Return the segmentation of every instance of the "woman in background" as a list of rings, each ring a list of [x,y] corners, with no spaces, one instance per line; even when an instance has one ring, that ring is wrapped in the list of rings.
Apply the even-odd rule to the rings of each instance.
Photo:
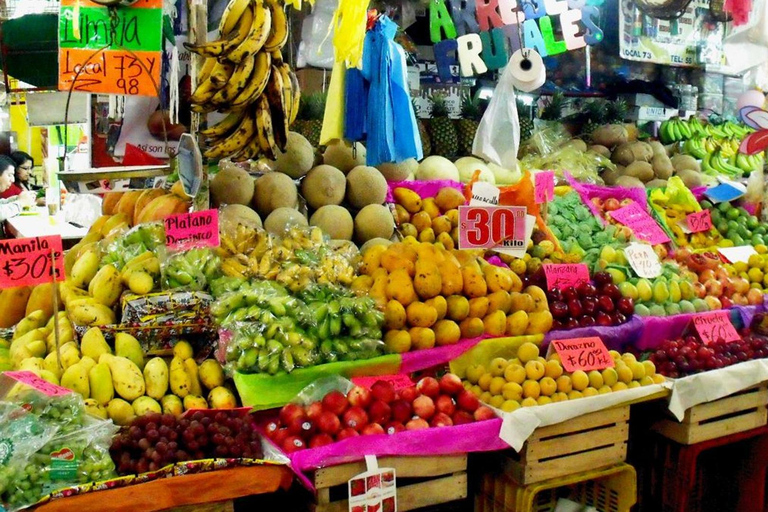
[[[20,214],[23,209],[34,206],[36,193],[32,191],[21,191],[13,197],[0,199],[0,222],[1,222]],[[0,196],[8,191],[14,183],[16,172],[16,164],[9,156],[0,155]]]
[[[18,195],[24,191],[35,191],[41,188],[33,186],[30,182],[31,172],[34,166],[33,158],[27,153],[20,151],[15,151],[11,153],[10,158],[15,163],[15,174],[14,183],[4,192],[0,193],[0,199],[7,199]],[[45,204],[44,197],[37,201],[40,206]]]

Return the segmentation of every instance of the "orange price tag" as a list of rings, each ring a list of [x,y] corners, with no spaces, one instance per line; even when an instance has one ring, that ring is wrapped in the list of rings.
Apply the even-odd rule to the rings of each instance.
[[[599,337],[589,337],[587,338],[580,338],[557,340],[553,340],[551,344],[560,357],[563,366],[566,371],[572,372],[578,370],[588,371],[591,370],[600,370],[614,366],[614,361],[605,345]]]
[[[702,341],[705,345],[719,340],[727,341],[735,341],[741,339],[730,319],[730,314],[726,311],[721,310],[712,312],[699,314],[693,317],[693,324]]]
[[[62,243],[62,238],[58,235],[52,236],[4,240],[0,240],[0,289],[24,286],[33,286],[39,284],[50,283],[55,276],[55,281],[64,281],[65,277]],[[52,262],[52,256],[55,261],[55,266]]]

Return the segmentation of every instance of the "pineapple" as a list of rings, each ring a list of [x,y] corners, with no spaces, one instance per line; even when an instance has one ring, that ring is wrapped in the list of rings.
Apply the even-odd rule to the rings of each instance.
[[[582,127],[582,135],[587,137],[591,136],[592,132],[598,127],[606,123],[606,118],[607,110],[605,102],[600,100],[596,100],[588,103],[585,108],[584,113],[586,120]]]
[[[528,140],[531,136],[534,130],[534,123],[531,117],[531,108],[520,101],[517,101],[517,106],[520,134],[520,141],[522,142]]]
[[[621,99],[616,100],[608,103],[606,107],[606,122],[612,124],[624,124],[628,111],[628,106],[625,100]]]
[[[432,150],[432,145],[428,130],[423,119],[420,118],[419,115],[421,113],[421,109],[412,98],[412,105],[418,128],[421,140],[423,153],[423,157],[431,156]]]
[[[455,120],[458,143],[459,154],[463,156],[468,156],[472,154],[472,148],[475,135],[479,126],[480,121],[483,115],[483,110],[481,106],[481,102],[477,99],[472,99],[470,95],[466,95],[462,98],[460,114],[460,119]]]
[[[556,92],[552,97],[548,104],[543,108],[539,119],[550,121],[557,121],[561,120],[563,107],[564,107],[565,100],[562,92]]]
[[[432,105],[431,119],[429,125],[429,133],[432,144],[433,153],[448,158],[454,158],[458,150],[458,142],[456,129],[449,116],[448,108],[444,96],[433,94],[430,98]]]
[[[319,144],[320,136],[322,128],[326,99],[326,93],[317,92],[307,95],[302,95],[300,99],[300,104],[296,119],[291,130],[302,135],[316,148]]]

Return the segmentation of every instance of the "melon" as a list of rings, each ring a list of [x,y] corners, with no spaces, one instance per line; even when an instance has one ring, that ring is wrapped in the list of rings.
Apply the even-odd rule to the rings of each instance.
[[[403,181],[408,179],[410,175],[415,173],[419,165],[416,159],[410,158],[398,163],[383,163],[376,167],[385,178],[388,181]]]
[[[210,188],[214,206],[228,205],[232,204],[247,205],[251,202],[254,192],[254,180],[246,171],[237,167],[230,166],[217,173],[211,181]]]
[[[284,151],[277,151],[275,157],[275,169],[295,179],[302,177],[314,166],[314,161],[315,157],[313,148],[306,138],[299,134],[294,132],[288,132],[287,137],[287,143]]]
[[[433,155],[426,158],[420,163],[415,175],[416,179],[424,181],[429,180],[447,180],[460,181],[459,171],[455,164],[443,156]]]
[[[366,148],[361,144],[356,142],[354,146],[348,145],[344,140],[334,139],[327,146],[323,156],[323,162],[327,165],[332,165],[346,174],[354,168],[360,165],[365,165],[366,161]]]
[[[472,178],[475,172],[479,170],[480,174],[477,181],[480,181],[495,184],[496,182],[494,174],[483,161],[475,157],[463,157],[456,160],[455,165],[459,172],[460,180],[463,184],[469,182]]]

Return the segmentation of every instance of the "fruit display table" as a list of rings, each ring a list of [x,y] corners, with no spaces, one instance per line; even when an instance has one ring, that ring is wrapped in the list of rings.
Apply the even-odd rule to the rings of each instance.
[[[46,207],[37,207],[37,209],[20,215],[7,220],[5,225],[8,235],[18,238],[24,238],[41,236],[60,235],[63,240],[78,240],[83,238],[88,232],[88,227],[78,227],[65,221],[62,214],[53,217],[49,216]]]
[[[144,483],[110,490],[94,492],[55,500],[35,508],[35,512],[64,512],[74,510],[100,510],[104,512],[131,510],[139,510],[150,512],[195,505],[194,510],[199,510],[201,505],[222,502],[228,502],[234,499],[251,495],[270,493],[290,487],[293,477],[291,470],[285,466],[268,465],[262,466],[239,467],[217,471],[165,478]]]

